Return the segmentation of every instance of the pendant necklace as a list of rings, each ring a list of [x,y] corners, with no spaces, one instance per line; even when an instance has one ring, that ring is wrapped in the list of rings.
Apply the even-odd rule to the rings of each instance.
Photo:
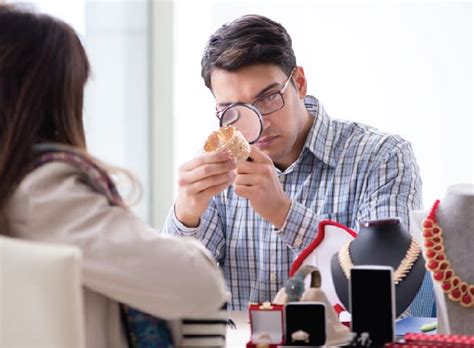
[[[412,268],[414,264],[418,258],[421,252],[421,250],[417,242],[412,238],[410,245],[403,259],[400,264],[397,268],[394,273],[394,283],[397,284],[401,282],[405,278]],[[351,258],[349,248],[351,242],[347,242],[340,250],[338,255],[339,263],[345,275],[348,280],[350,279],[350,270],[354,265]]]

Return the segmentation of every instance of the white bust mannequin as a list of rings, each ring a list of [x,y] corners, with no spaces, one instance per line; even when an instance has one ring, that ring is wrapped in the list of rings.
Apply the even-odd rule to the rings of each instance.
[[[440,204],[436,214],[436,221],[443,231],[443,237],[446,255],[453,269],[458,276],[469,284],[474,284],[474,270],[473,266],[474,256],[474,185],[467,184],[450,186],[447,191],[445,196],[440,200]],[[437,306],[438,326],[438,333],[445,334],[457,334],[474,335],[474,307],[465,308],[457,302],[450,301],[442,290],[439,282],[433,280],[435,294]],[[433,203],[430,202],[427,211],[411,211],[410,218],[411,233],[424,249],[422,233],[422,222],[427,217]]]

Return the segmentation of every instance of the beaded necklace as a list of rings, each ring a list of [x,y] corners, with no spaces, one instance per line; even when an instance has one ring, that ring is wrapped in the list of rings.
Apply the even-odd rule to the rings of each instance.
[[[446,254],[442,234],[442,228],[436,223],[436,214],[440,201],[436,200],[429,214],[422,224],[424,243],[425,248],[426,268],[433,273],[433,277],[437,282],[441,283],[441,287],[451,301],[458,302],[465,307],[474,307],[474,284],[470,284],[457,276],[450,263]]]

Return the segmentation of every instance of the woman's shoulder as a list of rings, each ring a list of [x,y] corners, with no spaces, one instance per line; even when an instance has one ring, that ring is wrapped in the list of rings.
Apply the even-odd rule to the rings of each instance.
[[[6,216],[11,223],[19,222],[24,223],[28,221],[40,211],[48,210],[52,207],[58,208],[58,205],[67,205],[70,209],[73,204],[78,201],[75,197],[81,197],[94,190],[83,180],[81,171],[73,165],[61,162],[51,162],[42,165],[29,172],[20,182],[7,202],[5,209]],[[97,199],[102,200],[106,200],[98,195]]]
[[[79,169],[71,164],[66,163],[62,162],[51,162],[40,165],[30,172],[24,177],[20,183],[19,187],[25,187],[30,188],[38,186],[42,187],[49,184],[56,185],[58,181],[64,180],[70,178],[79,176],[81,174]]]
[[[80,171],[72,165],[60,162],[50,162],[52,163],[47,163],[36,168],[27,174],[21,181],[13,193],[11,199],[21,198],[25,196],[30,196],[36,194],[40,194],[43,192],[54,192],[66,187],[72,184],[73,185],[81,175]]]

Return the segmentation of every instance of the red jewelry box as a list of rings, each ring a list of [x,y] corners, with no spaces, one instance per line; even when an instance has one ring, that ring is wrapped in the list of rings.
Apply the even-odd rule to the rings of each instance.
[[[249,312],[251,331],[251,337],[246,346],[248,348],[267,347],[265,348],[277,348],[277,346],[281,345],[285,342],[284,315],[284,305],[272,304],[267,302],[262,304],[255,304],[249,305]]]

